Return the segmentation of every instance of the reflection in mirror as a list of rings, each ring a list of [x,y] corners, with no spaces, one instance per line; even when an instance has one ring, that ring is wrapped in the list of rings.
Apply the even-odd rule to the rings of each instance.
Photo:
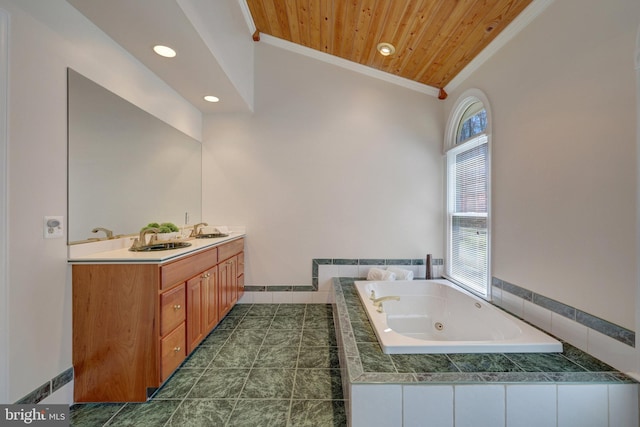
[[[94,228],[101,227],[112,231],[114,236],[138,233],[141,228],[151,222],[172,222],[181,227],[187,223],[194,224],[201,220],[201,143],[72,70],[68,68],[68,238],[69,244],[105,237],[105,232],[93,233]]]

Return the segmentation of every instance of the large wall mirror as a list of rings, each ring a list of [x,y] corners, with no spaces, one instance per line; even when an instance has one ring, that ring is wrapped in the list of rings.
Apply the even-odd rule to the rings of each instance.
[[[199,142],[74,71],[68,68],[68,244],[83,242],[104,235],[92,233],[93,228],[102,227],[113,231],[114,235],[136,234],[148,222],[172,222],[179,226],[200,221],[201,213],[201,146]]]

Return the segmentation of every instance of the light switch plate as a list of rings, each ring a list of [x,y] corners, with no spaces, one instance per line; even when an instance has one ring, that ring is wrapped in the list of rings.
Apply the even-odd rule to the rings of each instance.
[[[64,237],[63,216],[44,216],[44,238],[48,239],[53,238],[59,238]]]

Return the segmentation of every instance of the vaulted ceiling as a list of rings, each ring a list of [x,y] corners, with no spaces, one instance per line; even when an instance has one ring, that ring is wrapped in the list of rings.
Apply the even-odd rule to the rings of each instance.
[[[257,31],[417,82],[437,88],[443,88],[511,22],[530,4],[531,0],[307,0],[246,0]],[[382,42],[391,43],[395,48],[395,53],[388,56],[380,55],[375,47]]]
[[[487,58],[543,10],[552,0],[115,0],[66,0],[75,8],[203,113],[253,110],[253,54],[254,40],[279,46],[433,95],[443,88],[452,89],[482,61]],[[179,52],[173,60],[157,57],[150,48],[157,43],[169,45]],[[395,53],[386,57],[379,54],[376,47],[381,41],[395,45]],[[211,104],[202,99],[207,93],[221,98],[219,103]]]

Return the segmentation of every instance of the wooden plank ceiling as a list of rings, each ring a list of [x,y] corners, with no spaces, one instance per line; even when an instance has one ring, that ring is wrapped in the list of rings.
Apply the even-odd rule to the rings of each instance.
[[[258,32],[282,39],[437,88],[443,88],[515,18],[530,4],[532,0],[246,0]],[[397,50],[392,56],[384,57],[377,52],[376,47],[379,42],[392,43]]]

